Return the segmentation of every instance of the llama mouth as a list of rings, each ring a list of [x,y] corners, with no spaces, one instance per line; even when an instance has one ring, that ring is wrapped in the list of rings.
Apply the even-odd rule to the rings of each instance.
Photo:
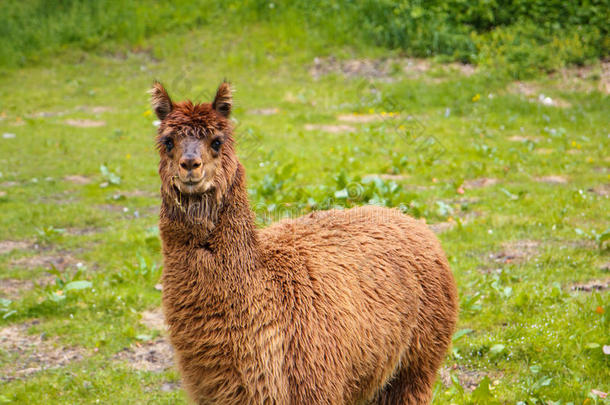
[[[205,193],[209,191],[213,188],[211,182],[208,181],[203,177],[197,180],[183,180],[176,176],[174,179],[173,184],[174,189],[179,193],[187,195],[201,194]]]
[[[184,181],[180,180],[183,185],[190,187],[194,187],[202,183],[203,181],[203,179],[199,179],[201,180],[194,181],[190,180],[188,181]]]

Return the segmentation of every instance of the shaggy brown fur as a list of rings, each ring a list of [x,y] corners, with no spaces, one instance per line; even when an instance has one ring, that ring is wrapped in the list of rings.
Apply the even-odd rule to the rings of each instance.
[[[153,107],[161,121],[158,137],[162,199],[160,226],[164,255],[163,304],[185,389],[197,404],[424,404],[430,401],[432,384],[449,345],[457,317],[457,294],[454,279],[438,240],[425,224],[393,210],[371,206],[353,209],[318,212],[293,220],[285,220],[263,230],[256,229],[247,196],[244,169],[235,154],[230,121],[231,93],[228,84],[222,84],[212,104],[173,103],[161,85],[156,83],[152,91]]]

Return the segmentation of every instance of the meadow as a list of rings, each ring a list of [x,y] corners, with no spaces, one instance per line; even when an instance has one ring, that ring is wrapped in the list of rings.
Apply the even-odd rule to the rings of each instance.
[[[202,24],[192,15],[193,21],[180,30],[145,28],[132,39],[93,46],[56,44],[37,55],[34,44],[21,58],[8,53],[0,68],[0,403],[76,403],[186,403],[166,340],[160,309],[162,259],[157,226],[159,202],[158,156],[154,146],[155,122],[147,92],[155,78],[163,82],[174,100],[209,101],[221,80],[229,79],[236,88],[234,118],[239,156],[246,167],[251,203],[261,226],[286,216],[301,215],[313,210],[371,204],[396,207],[429,223],[441,240],[457,280],[461,307],[459,326],[435,389],[434,404],[610,404],[610,254],[610,201],[610,64],[592,51],[579,67],[566,62],[540,69],[500,61],[484,62],[438,52],[428,57],[385,43],[350,41],[345,36],[295,23],[249,19]]]

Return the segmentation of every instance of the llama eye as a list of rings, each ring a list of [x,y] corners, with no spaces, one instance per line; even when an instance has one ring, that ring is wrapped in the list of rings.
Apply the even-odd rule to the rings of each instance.
[[[170,138],[168,138],[164,140],[163,143],[165,145],[167,152],[169,152],[173,149],[174,145],[173,140]]]
[[[212,140],[211,147],[212,149],[217,152],[219,151],[222,144],[223,143],[219,140],[217,139],[213,141]]]

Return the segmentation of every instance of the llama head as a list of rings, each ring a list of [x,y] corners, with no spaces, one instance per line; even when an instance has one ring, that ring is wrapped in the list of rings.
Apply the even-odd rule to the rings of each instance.
[[[232,95],[230,85],[225,82],[220,85],[212,102],[196,104],[186,101],[174,103],[162,85],[156,81],[150,91],[152,107],[160,121],[156,140],[160,156],[159,172],[162,183],[162,193],[169,197],[174,201],[186,201],[204,198],[220,200],[230,185],[237,169],[237,158],[235,154],[231,123],[229,119],[232,106]]]

